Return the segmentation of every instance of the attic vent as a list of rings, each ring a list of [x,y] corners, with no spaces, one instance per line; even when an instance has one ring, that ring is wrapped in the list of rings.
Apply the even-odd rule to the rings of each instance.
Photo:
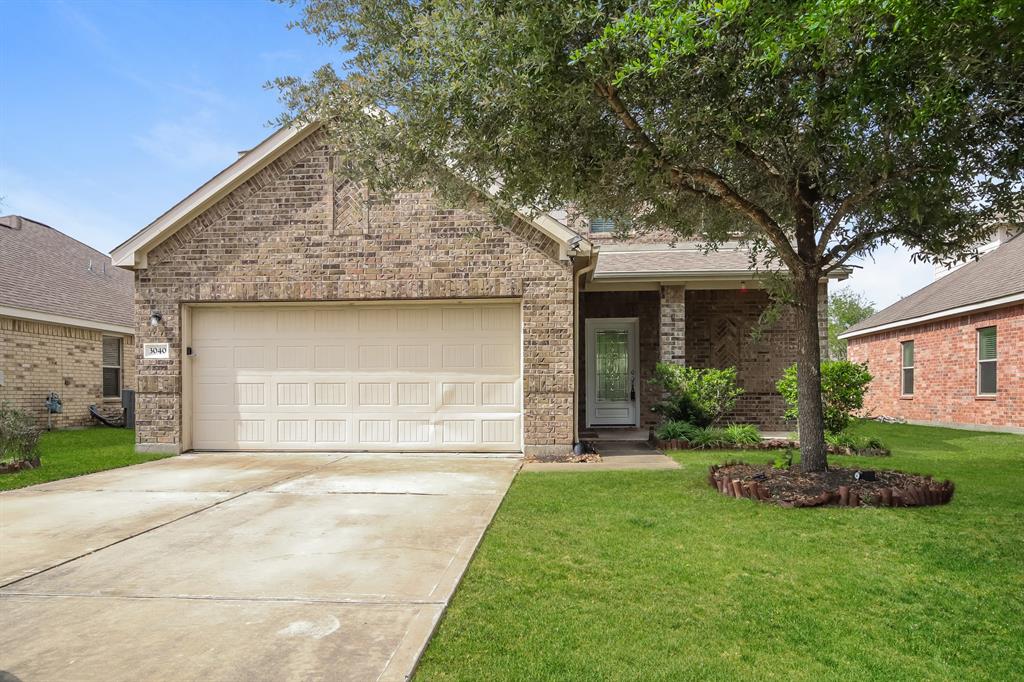
[[[1,217],[0,218],[0,225],[12,230],[22,230],[23,220],[20,216],[14,215],[10,215]]]

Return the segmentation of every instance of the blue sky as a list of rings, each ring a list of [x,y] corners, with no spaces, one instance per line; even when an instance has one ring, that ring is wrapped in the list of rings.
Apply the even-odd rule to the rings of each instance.
[[[35,2],[0,0],[0,25],[6,27],[0,49],[0,214],[15,213],[41,221],[106,252],[154,219],[271,132],[267,124],[281,111],[275,92],[263,89],[264,82],[279,75],[304,75],[337,56],[303,32],[285,28],[297,10],[261,0],[130,2]],[[910,266],[907,252],[886,249],[851,278],[850,285],[884,306],[930,282],[930,266]]]

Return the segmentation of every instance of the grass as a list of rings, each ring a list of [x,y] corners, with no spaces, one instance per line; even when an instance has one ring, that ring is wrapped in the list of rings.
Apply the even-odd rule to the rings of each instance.
[[[0,490],[9,490],[46,482],[149,461],[166,456],[155,454],[138,454],[134,452],[134,430],[103,427],[93,427],[79,430],[52,431],[43,434],[40,441],[41,464],[39,468],[0,475]]]
[[[705,481],[707,465],[736,457],[736,452],[692,451],[672,453],[682,470],[646,472],[527,473],[518,475],[421,663],[416,680],[991,680],[1020,679],[1024,636],[1024,436],[872,423],[854,426],[857,435],[879,437],[894,450],[890,458],[832,458],[848,466],[894,468],[952,478],[959,486],[949,506],[912,509],[787,509],[719,496]]]

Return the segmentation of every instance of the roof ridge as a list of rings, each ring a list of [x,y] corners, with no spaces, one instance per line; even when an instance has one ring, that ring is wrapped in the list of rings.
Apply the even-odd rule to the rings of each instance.
[[[0,216],[0,220],[13,217],[32,223],[41,227],[49,229],[55,232],[64,238],[72,241],[88,249],[112,262],[111,257],[106,253],[52,226],[34,219],[18,214],[11,214],[4,216]]]

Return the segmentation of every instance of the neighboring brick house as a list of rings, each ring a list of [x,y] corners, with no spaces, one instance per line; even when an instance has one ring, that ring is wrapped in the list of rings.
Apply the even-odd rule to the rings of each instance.
[[[995,250],[990,251],[946,274],[929,285],[850,328],[839,337],[848,340],[848,359],[866,364],[874,377],[864,400],[867,414],[896,417],[915,423],[1024,432],[1024,235],[1006,238]]]
[[[63,404],[63,412],[51,416],[52,427],[84,426],[93,422],[88,408],[95,403],[103,412],[120,414],[121,389],[134,387],[133,314],[133,279],[131,274],[113,266],[108,256],[42,223],[14,215],[0,217],[0,400],[30,414],[41,427],[48,423],[47,396],[56,392]]]
[[[647,427],[657,420],[649,410],[657,392],[647,383],[659,358],[708,366],[737,365],[746,393],[736,418],[778,427],[783,409],[773,385],[785,366],[795,361],[797,338],[788,315],[755,343],[749,332],[768,302],[744,250],[733,243],[707,255],[693,244],[620,243],[610,240],[602,220],[581,234],[550,214],[525,214],[500,222],[485,208],[444,208],[430,192],[407,192],[387,201],[332,173],[333,161],[325,137],[315,125],[278,131],[113,252],[114,264],[136,271],[136,321],[140,342],[169,343],[169,358],[138,358],[137,440],[140,450],[374,450],[522,451],[534,455],[565,455],[584,429],[594,426]],[[162,319],[156,327],[147,324],[154,312]]]

